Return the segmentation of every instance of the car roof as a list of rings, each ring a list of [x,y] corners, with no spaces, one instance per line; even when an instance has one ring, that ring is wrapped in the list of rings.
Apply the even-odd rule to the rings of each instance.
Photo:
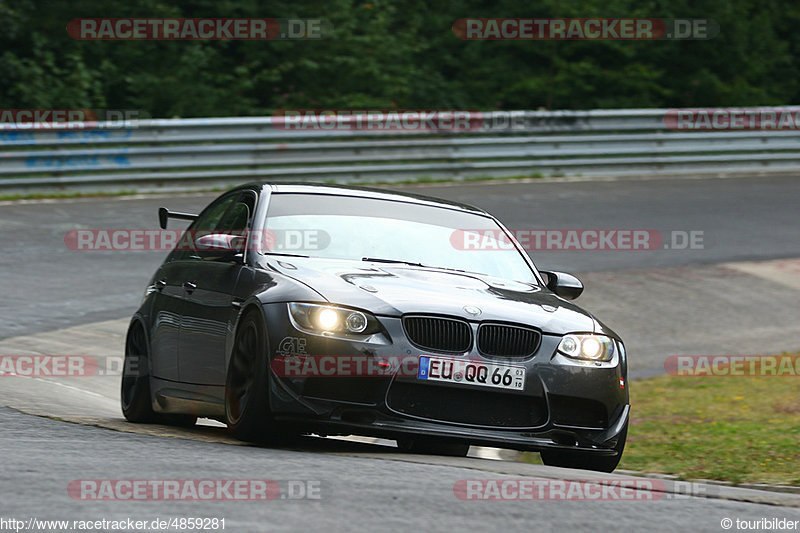
[[[257,187],[268,189],[273,193],[319,194],[371,198],[441,207],[492,216],[485,211],[470,205],[422,195],[385,190],[374,188],[353,186],[296,182],[267,183],[253,182],[243,187]]]

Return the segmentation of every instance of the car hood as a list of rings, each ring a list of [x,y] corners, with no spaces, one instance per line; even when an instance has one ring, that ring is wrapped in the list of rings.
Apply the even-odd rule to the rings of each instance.
[[[382,316],[401,316],[407,314],[439,314],[461,317],[468,320],[490,321],[494,320],[525,324],[540,328],[544,333],[594,332],[603,327],[591,315],[579,307],[556,296],[542,287],[480,275],[391,264],[359,263],[351,261],[286,257],[279,259],[270,257],[263,266],[289,277],[310,287],[328,302],[363,309]]]

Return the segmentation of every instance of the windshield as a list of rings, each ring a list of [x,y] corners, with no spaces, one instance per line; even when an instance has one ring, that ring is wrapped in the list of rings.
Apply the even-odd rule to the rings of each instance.
[[[445,208],[378,199],[329,195],[276,193],[272,195],[267,216],[266,230],[275,238],[271,251],[325,258],[355,260],[377,260],[383,263],[395,261],[399,264],[410,263],[482,274],[504,279],[537,284],[535,276],[523,257],[506,238],[498,224],[491,217]],[[481,246],[464,246],[479,241]]]

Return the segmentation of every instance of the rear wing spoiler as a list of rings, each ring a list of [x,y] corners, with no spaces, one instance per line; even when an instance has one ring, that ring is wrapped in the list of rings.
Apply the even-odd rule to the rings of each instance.
[[[166,207],[159,207],[158,214],[159,222],[161,229],[166,229],[168,220],[170,218],[194,221],[198,218],[198,215],[194,214],[181,213],[177,212],[170,212]]]

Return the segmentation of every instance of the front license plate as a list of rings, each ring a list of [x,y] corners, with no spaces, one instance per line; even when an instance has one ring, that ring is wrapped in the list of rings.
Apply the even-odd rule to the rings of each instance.
[[[520,391],[524,390],[526,370],[524,367],[501,364],[489,363],[460,359],[456,359],[427,356],[419,356],[418,380],[437,381],[467,385],[488,387]]]

